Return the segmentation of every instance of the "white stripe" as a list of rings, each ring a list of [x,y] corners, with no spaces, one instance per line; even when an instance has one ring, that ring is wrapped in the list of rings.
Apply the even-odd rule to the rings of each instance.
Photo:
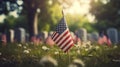
[[[56,42],[69,30],[67,29],[54,41]]]
[[[58,36],[57,32],[55,36],[54,34],[53,40]]]
[[[73,43],[73,42],[72,40],[64,49],[63,47],[63,51],[67,51],[65,50],[69,48],[69,45],[70,47]]]
[[[70,36],[60,47],[60,48],[64,48],[62,47],[71,40]]]
[[[62,36],[64,37],[57,43],[59,44],[65,40],[70,34],[69,32],[66,36]]]
[[[53,38],[56,32],[55,32],[50,36]]]

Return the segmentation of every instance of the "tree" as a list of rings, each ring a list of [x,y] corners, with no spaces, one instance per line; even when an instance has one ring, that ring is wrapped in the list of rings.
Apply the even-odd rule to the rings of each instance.
[[[31,38],[31,37],[38,34],[38,25],[37,27],[38,23],[38,16],[39,18],[40,23],[38,24],[43,25],[39,28],[43,28],[43,31],[45,27],[49,27],[46,29],[50,28],[49,25],[50,23],[52,26],[53,22],[54,24],[52,15],[53,14],[53,10],[51,9],[50,8],[50,4],[52,8],[57,2],[56,0],[0,0],[0,14],[3,14],[8,15],[9,13],[10,12],[16,10],[18,10],[18,13],[25,16],[27,20],[28,25],[25,26],[28,26],[28,30],[30,35],[30,40]],[[21,5],[19,1],[23,2]],[[54,3],[51,5],[50,1]],[[57,17],[59,16],[55,17],[58,19]],[[25,22],[24,20],[23,22]]]
[[[92,14],[96,17],[97,23],[98,21],[97,25],[103,24],[103,21],[105,25],[106,23],[106,27],[103,28],[114,27],[120,29],[119,27],[120,25],[119,21],[120,22],[119,16],[120,18],[120,7],[119,9],[120,3],[119,5],[120,1],[120,0],[99,0],[95,1],[97,0],[92,0],[91,5],[91,9],[90,10],[91,14]]]
[[[4,33],[6,29],[13,28],[15,19],[13,16],[9,16],[9,13],[15,10],[19,12],[17,13],[20,13],[21,8],[20,10],[22,2],[21,4],[17,2],[19,1],[17,0],[0,0],[0,15],[3,14],[7,16],[5,20],[4,19],[4,24],[3,22],[1,26],[2,30],[3,34]]]
[[[13,11],[17,11],[18,14],[20,14],[22,9],[22,4],[23,4],[22,0],[0,0],[0,16],[2,14],[9,15],[9,13]]]
[[[33,36],[38,34],[38,21],[40,22],[39,25],[40,27],[39,28],[42,30],[47,30],[51,27],[48,25],[53,25],[51,24],[55,25],[52,23],[54,23],[52,18],[53,10],[49,9],[54,6],[55,3],[56,5],[56,0],[23,0],[24,4],[23,5],[22,15],[23,14],[27,16],[28,24],[28,29],[30,34],[30,38]],[[52,4],[48,2],[51,2],[49,1],[54,2]],[[38,19],[39,17],[39,20]]]
[[[0,0],[0,14],[3,14],[8,15],[9,13],[10,12],[15,10],[19,10],[18,11],[19,14],[21,12],[21,14],[26,16],[28,21],[28,29],[30,36],[30,38],[33,36],[38,34],[38,27],[37,29],[38,25],[37,27],[38,23],[38,16],[40,11],[41,13],[44,12],[44,14],[47,10],[47,6],[46,8],[47,4],[47,1],[49,0]],[[20,1],[24,3],[20,4]],[[22,10],[22,12],[20,11]]]

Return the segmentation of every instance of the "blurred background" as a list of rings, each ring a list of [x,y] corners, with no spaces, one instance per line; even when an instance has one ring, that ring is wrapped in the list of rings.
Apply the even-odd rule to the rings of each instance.
[[[0,32],[5,34],[6,30],[19,28],[21,27],[25,29],[29,34],[30,38],[35,35],[38,35],[41,31],[45,31],[49,32],[55,30],[56,23],[57,25],[59,21],[62,17],[62,10],[64,10],[65,17],[70,31],[75,32],[77,29],[84,28],[89,32],[87,33],[96,32],[106,31],[106,29],[111,28],[115,28],[119,31],[120,29],[119,24],[120,26],[119,20],[120,22],[119,16],[120,18],[120,7],[119,9],[120,3],[119,5],[120,1],[118,0],[81,0],[44,0],[0,0]]]

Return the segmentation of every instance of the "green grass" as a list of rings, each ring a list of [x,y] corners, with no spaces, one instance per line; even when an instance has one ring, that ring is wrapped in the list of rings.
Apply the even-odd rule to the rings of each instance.
[[[94,44],[90,46],[84,47],[73,46],[69,52],[68,53],[64,53],[61,49],[56,46],[51,47],[45,44],[41,44],[37,46],[33,44],[28,43],[24,44],[20,44],[14,43],[15,44],[11,43],[13,44],[8,44],[5,46],[4,47],[1,43],[0,46],[0,67],[28,67],[26,66],[33,67],[41,67],[39,61],[40,61],[42,57],[46,56],[50,56],[56,60],[58,64],[58,67],[68,67],[69,64],[75,59],[80,59],[85,63],[85,67],[119,67],[120,61],[116,61],[119,60],[120,60],[120,46],[118,45],[112,45],[111,47],[104,45],[100,45]]]

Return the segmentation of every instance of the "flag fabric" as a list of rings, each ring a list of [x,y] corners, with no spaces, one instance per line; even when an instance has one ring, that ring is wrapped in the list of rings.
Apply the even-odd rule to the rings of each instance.
[[[111,45],[111,41],[110,38],[106,35],[104,35],[103,38],[103,42],[107,44],[109,47]]]
[[[98,38],[98,42],[101,46],[101,44],[104,44],[103,39],[104,38],[100,37]]]
[[[60,20],[60,21],[56,28],[55,32],[52,34],[52,38],[55,43],[65,52],[69,52],[67,51],[74,45],[73,40],[70,33],[68,28],[64,17]]]
[[[105,35],[104,34],[102,38],[104,43],[107,43],[107,36]]]
[[[47,42],[45,43],[51,46],[52,46],[54,45],[54,41],[52,39],[50,35],[49,35],[46,40],[45,42]]]
[[[112,42],[111,44],[111,41],[109,37],[107,40],[107,45],[110,46],[111,46]]]
[[[111,40],[109,39],[110,38],[106,36],[108,35],[103,35],[102,37],[100,36],[98,40],[98,43],[101,44],[107,44],[109,47],[111,44]]]
[[[4,44],[8,43],[7,42],[6,34],[2,34],[1,39],[2,43]]]
[[[41,42],[40,38],[39,38],[35,36],[31,37],[31,43],[32,41],[35,45],[39,45]]]

